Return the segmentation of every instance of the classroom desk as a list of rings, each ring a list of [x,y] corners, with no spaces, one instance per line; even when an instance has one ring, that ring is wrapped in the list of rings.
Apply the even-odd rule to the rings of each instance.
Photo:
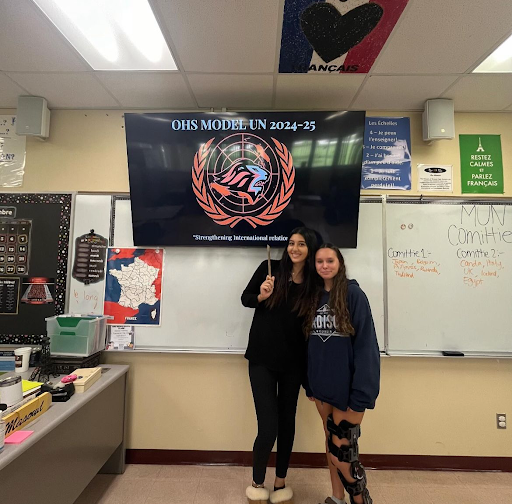
[[[42,416],[26,426],[23,430],[33,430],[34,434],[18,445],[6,445],[0,456],[0,502],[12,504],[73,504],[80,494],[98,472],[115,473],[124,473],[125,457],[124,437],[125,425],[125,396],[128,365],[101,365],[109,369],[87,392],[75,395],[66,403],[53,403]]]

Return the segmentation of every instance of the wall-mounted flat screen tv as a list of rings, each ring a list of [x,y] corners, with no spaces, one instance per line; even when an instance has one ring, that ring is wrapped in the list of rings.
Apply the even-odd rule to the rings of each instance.
[[[323,240],[344,248],[356,247],[365,112],[254,112],[125,114],[134,244],[144,246],[250,246],[283,245],[289,232],[295,227],[306,226],[318,231]]]

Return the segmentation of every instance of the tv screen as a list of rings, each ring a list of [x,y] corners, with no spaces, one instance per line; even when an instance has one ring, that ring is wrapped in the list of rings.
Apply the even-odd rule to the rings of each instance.
[[[323,240],[344,248],[356,247],[365,112],[271,112],[169,113],[125,114],[134,244],[142,246],[248,246],[283,245],[289,232],[295,227],[306,226],[318,231]]]

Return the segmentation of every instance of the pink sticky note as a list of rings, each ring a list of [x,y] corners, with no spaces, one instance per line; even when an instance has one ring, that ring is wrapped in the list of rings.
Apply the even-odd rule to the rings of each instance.
[[[14,433],[5,438],[5,444],[19,444],[26,440],[29,436],[33,434],[34,431],[18,431]]]

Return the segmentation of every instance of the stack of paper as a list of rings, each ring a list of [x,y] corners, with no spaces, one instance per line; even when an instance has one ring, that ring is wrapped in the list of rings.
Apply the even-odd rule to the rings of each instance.
[[[42,383],[25,380],[22,380],[22,386],[23,396],[24,398],[35,394],[40,390]]]

